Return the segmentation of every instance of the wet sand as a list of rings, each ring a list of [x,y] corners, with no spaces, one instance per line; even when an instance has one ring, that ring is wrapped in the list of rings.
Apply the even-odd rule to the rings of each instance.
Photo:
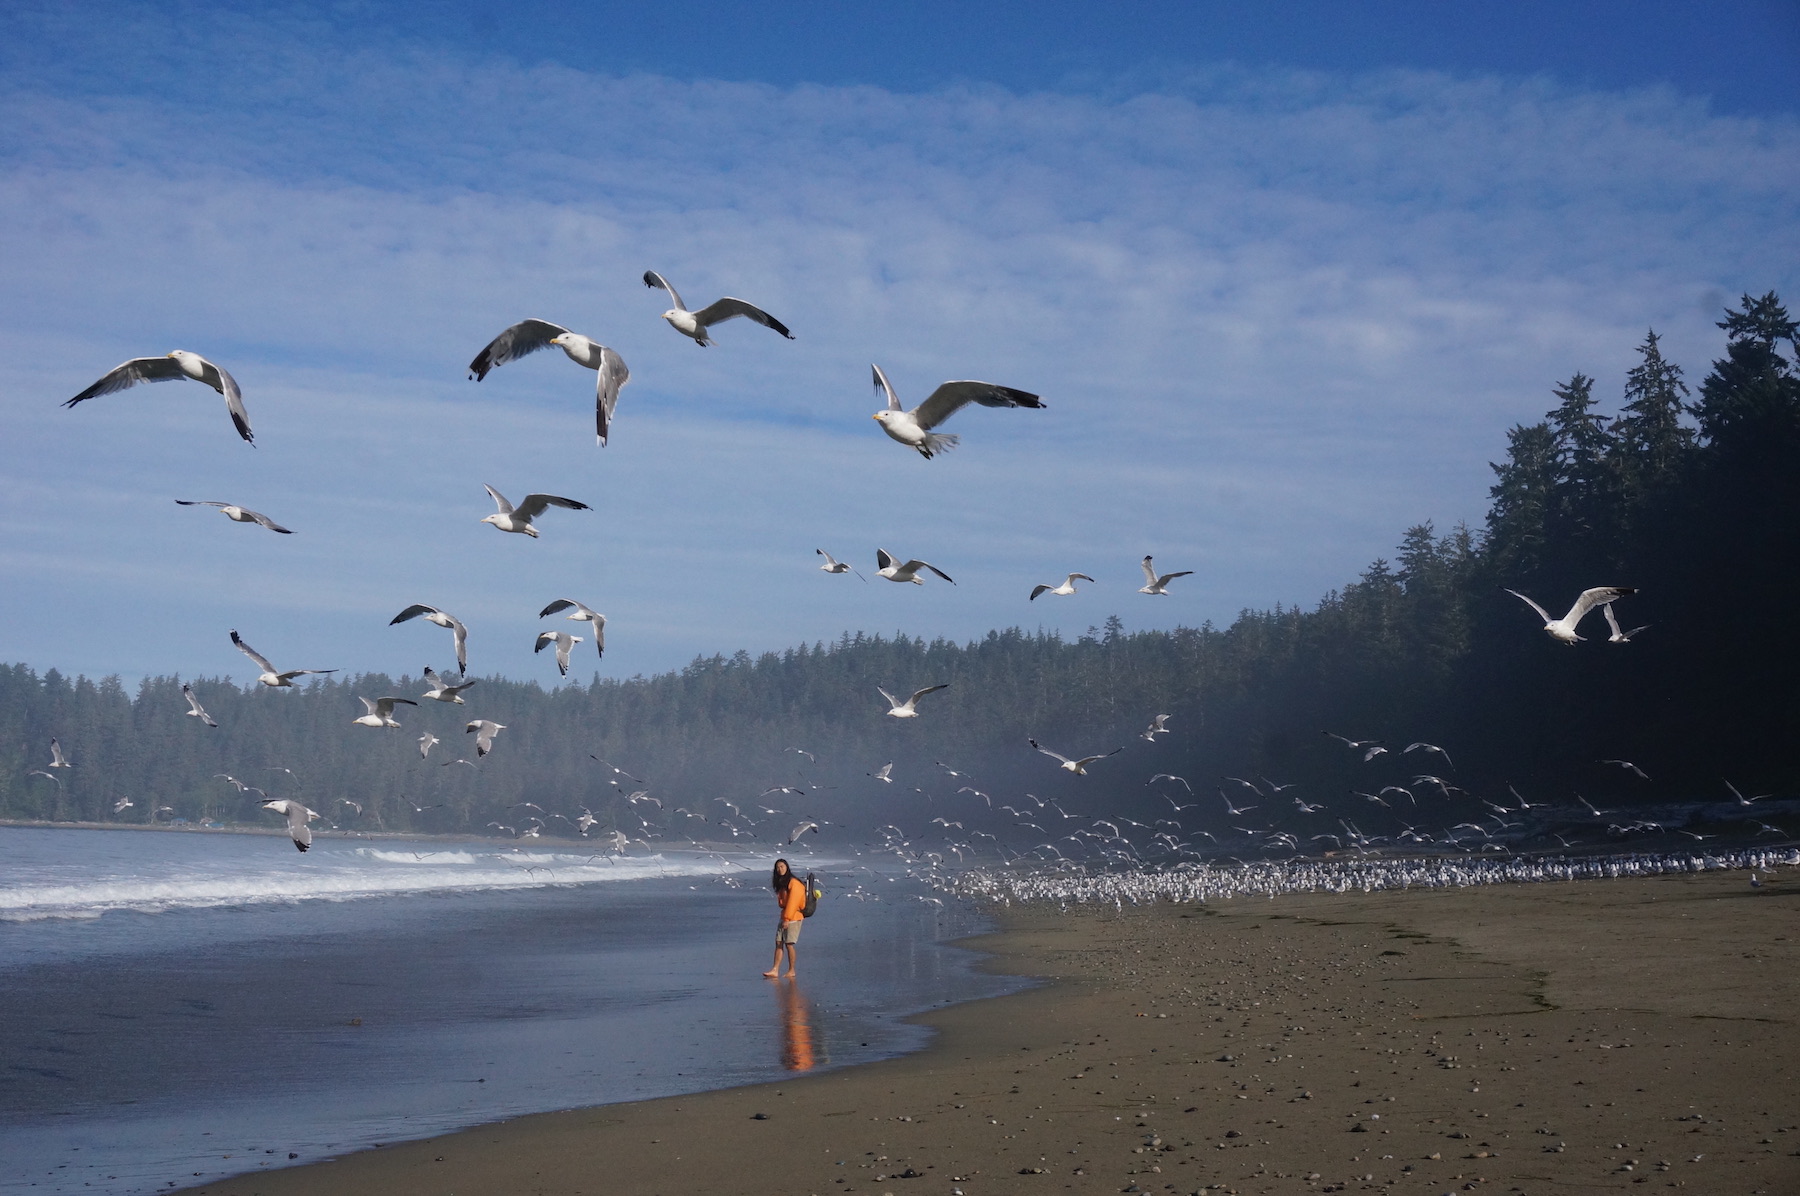
[[[592,1194],[990,1193],[1623,1192],[1682,1188],[1703,1193],[1800,1193],[1800,1047],[1794,1014],[1800,966],[1800,873],[1784,868],[1754,890],[1744,872],[1442,891],[1295,897],[1200,906],[1008,911],[1003,932],[977,941],[995,970],[1046,978],[1044,987],[926,1015],[940,1035],[928,1050],[904,1058],[753,1087],[538,1116],[192,1189],[221,1196]],[[791,1058],[805,1063],[815,1045],[797,1041]]]

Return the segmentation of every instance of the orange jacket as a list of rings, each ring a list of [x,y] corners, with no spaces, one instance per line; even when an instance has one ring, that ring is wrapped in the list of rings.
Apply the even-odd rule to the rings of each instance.
[[[777,895],[782,905],[782,922],[798,921],[802,919],[807,896],[806,885],[802,879],[790,874],[784,893]]]

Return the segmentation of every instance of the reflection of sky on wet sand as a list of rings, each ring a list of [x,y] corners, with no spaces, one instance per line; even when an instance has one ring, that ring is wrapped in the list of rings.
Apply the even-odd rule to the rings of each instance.
[[[796,982],[785,980],[776,985],[782,1032],[782,1067],[790,1071],[807,1071],[829,1062],[817,1024],[817,1016],[814,1007],[804,996]]]

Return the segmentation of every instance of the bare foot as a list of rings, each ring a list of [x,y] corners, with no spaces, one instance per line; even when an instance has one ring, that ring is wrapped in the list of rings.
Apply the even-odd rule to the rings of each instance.
[[[769,978],[777,978],[779,974],[777,970],[772,969],[762,973],[762,976]]]

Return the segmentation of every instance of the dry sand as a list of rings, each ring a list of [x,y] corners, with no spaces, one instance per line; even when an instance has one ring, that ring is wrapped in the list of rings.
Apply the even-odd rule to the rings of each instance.
[[[938,1196],[1010,1193],[1595,1192],[1800,1193],[1800,1063],[1794,1005],[1800,958],[1800,875],[1786,869],[1753,890],[1745,873],[1099,910],[1010,910],[1004,932],[976,942],[997,969],[1052,981],[1024,993],[935,1012],[923,1019],[940,1032],[930,1049],[901,1059],[760,1086],[527,1118],[196,1189],[221,1195],[315,1196],[844,1193]]]

